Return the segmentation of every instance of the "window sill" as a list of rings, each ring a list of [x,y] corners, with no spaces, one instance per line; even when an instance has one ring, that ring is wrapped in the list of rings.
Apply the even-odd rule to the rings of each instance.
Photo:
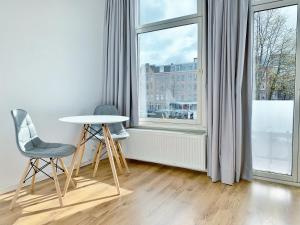
[[[152,130],[171,131],[198,134],[207,134],[207,129],[199,124],[185,124],[167,123],[147,122],[140,122],[139,126],[133,127],[135,129],[143,129]]]

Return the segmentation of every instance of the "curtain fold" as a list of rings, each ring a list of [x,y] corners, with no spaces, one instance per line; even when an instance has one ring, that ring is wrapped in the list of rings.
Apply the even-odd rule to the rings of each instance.
[[[103,76],[101,98],[101,104],[110,104],[116,106],[120,114],[130,117],[130,121],[126,126],[135,126],[138,122],[138,86],[136,66],[137,59],[136,54],[135,14],[135,0],[106,0],[104,32],[104,57]]]
[[[208,146],[207,150],[208,164],[208,174],[211,178],[213,182],[220,181],[227,184],[232,184],[235,182],[239,182],[241,178],[246,179],[251,179],[252,175],[251,131],[251,118],[252,92],[250,39],[250,0],[208,0],[207,10],[207,105]]]

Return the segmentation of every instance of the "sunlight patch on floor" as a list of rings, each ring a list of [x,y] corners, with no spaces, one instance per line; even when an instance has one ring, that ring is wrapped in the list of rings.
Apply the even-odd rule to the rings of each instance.
[[[15,218],[17,214],[19,218],[15,221],[6,221],[6,225],[12,224],[17,225],[24,225],[28,224],[33,225],[40,225],[55,221],[60,221],[65,218],[69,218],[75,215],[82,214],[82,212],[98,206],[102,204],[113,200],[117,200],[122,197],[132,193],[132,191],[120,188],[122,194],[118,195],[114,184],[109,184],[93,179],[82,177],[75,178],[77,185],[76,189],[72,188],[69,191],[63,199],[64,205],[61,209],[59,204],[54,185],[51,182],[41,183],[36,185],[36,190],[34,194],[31,194],[29,188],[27,187],[20,192],[20,196],[17,201],[15,208],[11,212],[8,208],[10,202],[13,196],[13,193],[9,193],[2,196],[0,201],[7,201],[7,208],[1,208],[0,214],[11,214],[11,218]],[[63,179],[60,186],[63,190]],[[49,186],[45,191],[43,186]],[[77,224],[76,216],[73,218]],[[51,184],[54,187],[50,187]],[[1,220],[0,223],[2,225]]]

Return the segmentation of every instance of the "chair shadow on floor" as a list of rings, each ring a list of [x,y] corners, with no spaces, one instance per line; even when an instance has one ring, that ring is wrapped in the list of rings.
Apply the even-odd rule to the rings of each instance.
[[[52,183],[53,181],[48,179],[37,183],[36,185],[34,194],[31,193],[30,186],[24,187],[20,193],[20,197],[17,202],[15,207],[13,210],[9,210],[9,206],[11,202],[14,192],[7,193],[1,196],[0,197],[0,218],[6,218],[4,219],[0,219],[0,225],[23,224],[27,224],[26,222],[31,225],[38,224],[51,224],[54,219],[57,225],[59,220],[64,220],[70,218],[77,213],[87,212],[95,210],[95,207],[102,207],[103,204],[110,204],[132,193],[132,191],[121,187],[121,195],[118,195],[114,184],[111,172],[107,169],[93,179],[91,172],[91,165],[87,165],[81,171],[78,177],[73,178],[76,180],[77,188],[70,187],[63,200],[65,205],[61,208],[58,203],[55,188]],[[64,175],[59,175],[60,188],[63,189],[65,181]],[[39,214],[40,219],[32,221],[33,216],[37,217]],[[128,175],[119,175],[120,181]],[[65,217],[63,212],[67,212]],[[109,165],[105,165],[106,168]]]

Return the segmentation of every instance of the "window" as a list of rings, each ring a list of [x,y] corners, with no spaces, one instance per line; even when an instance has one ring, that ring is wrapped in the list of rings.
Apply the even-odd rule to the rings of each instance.
[[[200,12],[202,8],[200,0],[140,0],[138,9],[139,21],[139,25],[137,29],[138,49],[139,71],[139,113],[141,122],[148,121],[158,123],[166,122],[173,123],[201,124],[202,120],[202,110],[200,93],[203,89],[199,73],[202,69],[202,55],[203,54],[201,41],[202,27],[201,21],[202,17]],[[150,96],[156,95],[154,101]],[[160,107],[152,107],[157,104]]]
[[[197,13],[197,0],[144,0],[140,0],[139,5],[139,21],[141,25],[156,22],[174,18],[179,17],[195,14]]]
[[[256,0],[259,4],[254,6],[253,21],[253,92],[252,115],[252,143],[253,167],[257,176],[265,177],[289,181],[295,181],[297,178],[297,154],[299,150],[297,142],[299,130],[298,131],[299,123],[299,96],[296,91],[299,87],[296,68],[297,68],[297,53],[296,49],[297,41],[297,2],[286,1]]]

